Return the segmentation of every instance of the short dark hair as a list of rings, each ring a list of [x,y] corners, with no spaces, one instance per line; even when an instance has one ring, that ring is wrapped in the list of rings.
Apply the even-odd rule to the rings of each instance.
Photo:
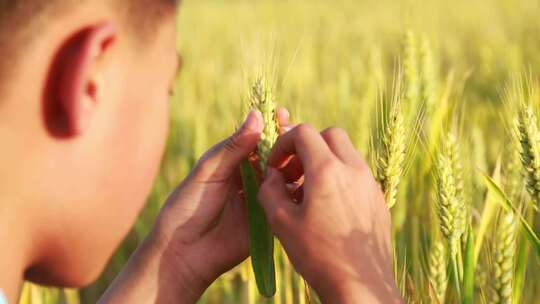
[[[21,48],[27,46],[39,33],[38,29],[42,29],[58,17],[76,8],[87,1],[99,1],[97,0],[0,0],[0,80],[5,72],[1,70],[8,68],[6,62],[13,66],[17,54]],[[179,4],[180,0],[98,0],[114,6],[115,10],[119,12],[119,16],[125,20],[133,29],[134,37],[143,37],[157,25],[161,17],[174,11]]]
[[[11,37],[20,33],[29,32],[33,24],[50,20],[54,20],[53,18],[82,4],[85,0],[0,0],[0,39],[8,35]],[[125,16],[128,21],[135,25],[141,31],[148,28],[149,23],[158,20],[163,15],[165,11],[170,10],[179,4],[180,0],[101,0],[116,6],[115,9]],[[0,40],[0,48],[4,45],[5,41]]]

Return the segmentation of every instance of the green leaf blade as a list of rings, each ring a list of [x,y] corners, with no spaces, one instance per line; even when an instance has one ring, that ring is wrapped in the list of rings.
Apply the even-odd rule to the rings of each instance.
[[[496,201],[500,203],[503,208],[508,211],[513,213],[519,220],[522,228],[528,241],[529,241],[536,254],[537,260],[540,265],[540,240],[527,221],[523,216],[516,208],[510,200],[503,191],[491,177],[483,173],[482,174],[486,185],[491,192],[495,195]]]
[[[243,187],[248,211],[248,223],[250,251],[252,266],[255,276],[257,286],[260,294],[266,297],[272,297],[276,291],[276,284],[274,258],[273,254],[274,248],[274,238],[270,228],[267,222],[264,210],[259,203],[257,199],[259,188],[254,170],[249,161],[246,160],[241,163],[241,171]]]

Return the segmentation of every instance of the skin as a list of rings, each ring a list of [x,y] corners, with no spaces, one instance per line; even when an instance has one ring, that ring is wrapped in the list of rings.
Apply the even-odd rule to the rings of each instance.
[[[259,198],[275,235],[280,241],[295,268],[317,292],[323,303],[402,303],[393,279],[390,227],[390,216],[382,193],[371,173],[367,164],[355,149],[346,132],[338,128],[330,128],[320,133],[308,124],[301,124],[280,137],[274,147],[269,159],[270,170],[260,189]]]
[[[24,48],[10,79],[0,92],[0,136],[3,144],[0,161],[0,237],[4,246],[0,252],[0,285],[10,302],[16,302],[23,279],[54,285],[80,287],[89,284],[99,275],[107,261],[136,219],[157,173],[167,134],[168,118],[168,91],[176,69],[174,7],[166,14],[144,44],[133,38],[133,31],[106,1],[88,1],[43,28],[31,44]],[[342,130],[332,129],[320,133],[307,125],[289,126],[287,110],[279,109],[278,117],[284,131],[272,153],[269,173],[261,187],[260,199],[273,229],[296,268],[315,289],[325,303],[391,303],[400,301],[391,273],[390,220],[380,190],[363,161]],[[242,197],[238,165],[254,150],[263,127],[261,114],[253,110],[240,129],[204,154],[191,173],[170,196],[147,238],[136,251],[99,303],[194,303],[215,279],[244,260],[249,255],[245,205]]]
[[[10,302],[16,302],[23,277],[44,284],[66,286],[84,286],[95,280],[118,245],[132,226],[145,201],[159,167],[168,129],[169,87],[176,73],[177,59],[175,45],[174,8],[154,31],[149,44],[145,45],[135,39],[132,29],[107,1],[86,1],[42,28],[29,45],[21,46],[17,63],[10,72],[10,78],[2,80],[0,104],[0,137],[3,141],[0,160],[0,238],[3,244],[0,253],[0,269],[9,269],[0,273],[0,285]]]
[[[295,268],[317,292],[323,303],[403,303],[393,278],[390,233],[390,216],[381,191],[365,162],[355,150],[346,133],[342,129],[331,128],[320,133],[308,125],[303,124],[293,128],[287,125],[286,113],[281,109],[280,121],[287,132],[279,138],[271,154],[269,172],[261,186],[259,197],[274,233],[284,247]],[[244,260],[248,254],[248,246],[245,208],[242,200],[238,166],[256,147],[262,128],[261,113],[251,112],[243,127],[228,139],[209,150],[191,173],[169,198],[158,219],[154,231],[132,257],[124,270],[99,303],[118,303],[134,301],[141,303],[194,303],[215,279]]]

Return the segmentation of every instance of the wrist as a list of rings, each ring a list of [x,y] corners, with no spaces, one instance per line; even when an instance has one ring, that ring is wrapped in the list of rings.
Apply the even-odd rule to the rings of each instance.
[[[173,246],[174,242],[165,234],[161,233],[159,228],[155,227],[133,254],[122,271],[98,303],[170,303],[191,304],[196,302],[209,285],[206,281],[200,279],[193,270],[196,266],[190,264],[189,258],[185,256],[190,254],[179,247]]]
[[[183,248],[178,246],[168,237],[160,232],[159,229],[154,229],[145,242],[148,249],[159,261],[159,271],[158,273],[161,298],[166,303],[195,303],[212,282],[210,282],[202,278],[196,270],[195,266],[190,263],[188,248]]]
[[[187,272],[176,267],[167,255],[166,250],[167,247],[162,246],[156,233],[153,230],[150,234],[132,255],[122,271],[100,300],[99,304],[132,303],[195,303],[205,289],[205,287],[193,281],[190,277]]]

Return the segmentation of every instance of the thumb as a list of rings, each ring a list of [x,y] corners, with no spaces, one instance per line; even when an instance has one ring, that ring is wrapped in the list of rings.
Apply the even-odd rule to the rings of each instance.
[[[241,127],[232,135],[228,138],[214,146],[202,156],[195,167],[193,172],[194,176],[197,180],[208,182],[218,181],[222,181],[232,176],[242,160],[248,157],[250,153],[254,151],[260,139],[260,135],[264,126],[262,115],[259,111],[252,110],[247,116]]]
[[[285,180],[280,172],[274,168],[268,167],[266,180],[262,184],[259,190],[258,199],[265,211],[268,222],[276,236],[280,237],[280,231],[288,226],[295,211],[296,206],[293,201],[286,186]]]

